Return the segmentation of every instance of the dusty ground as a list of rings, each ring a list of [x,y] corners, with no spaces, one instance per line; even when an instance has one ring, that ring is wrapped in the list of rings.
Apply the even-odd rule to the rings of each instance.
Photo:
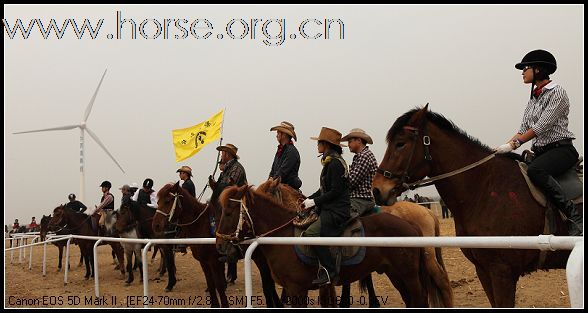
[[[69,283],[64,286],[64,272],[57,272],[57,248],[49,245],[46,252],[48,256],[46,277],[42,277],[42,246],[34,248],[32,270],[28,270],[28,253],[22,264],[18,264],[18,251],[14,255],[13,264],[10,264],[10,252],[5,253],[5,307],[142,307],[143,285],[139,283],[137,272],[135,282],[127,288],[119,271],[114,271],[109,246],[99,247],[100,261],[100,291],[105,297],[101,304],[85,304],[86,299],[90,300],[94,293],[94,280],[84,280],[85,270],[77,265],[79,258],[79,248],[73,247],[70,258],[72,265],[69,275]],[[176,257],[178,281],[173,291],[169,293],[164,292],[166,275],[161,281],[155,281],[157,262],[149,265],[150,278],[149,289],[153,307],[207,307],[206,285],[201,268],[195,259],[189,253],[183,256],[178,253]],[[539,308],[570,307],[565,274],[565,270],[551,270],[548,272],[542,271],[520,278],[517,288],[516,307]],[[443,248],[443,255],[453,288],[456,307],[491,307],[477,277],[473,266],[457,248]],[[381,302],[383,307],[403,307],[404,305],[398,293],[384,275],[374,274],[374,282],[377,294],[383,298]],[[243,307],[244,294],[243,265],[241,260],[238,264],[238,279],[234,285],[229,285],[227,292],[232,307]],[[367,307],[367,294],[360,294],[357,284],[351,286],[353,301],[352,307]],[[253,266],[253,293],[258,296],[254,301],[264,302],[257,267]],[[445,236],[455,236],[453,219],[441,220],[441,233]],[[316,301],[318,291],[311,291],[308,296]],[[336,287],[339,294],[341,287]],[[280,286],[277,294],[281,292]]]

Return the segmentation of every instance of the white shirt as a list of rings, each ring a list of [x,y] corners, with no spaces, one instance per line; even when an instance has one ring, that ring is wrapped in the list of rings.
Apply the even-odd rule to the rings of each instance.
[[[148,206],[152,208],[157,208],[157,201],[158,201],[156,193],[158,192],[153,191],[150,195],[150,199],[151,203],[147,203],[147,207]],[[138,189],[133,195],[130,199],[136,202],[138,199],[139,191],[142,189]]]

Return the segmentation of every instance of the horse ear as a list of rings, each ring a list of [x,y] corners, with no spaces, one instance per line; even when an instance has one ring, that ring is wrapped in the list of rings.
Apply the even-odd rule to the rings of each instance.
[[[429,103],[427,103],[423,108],[418,111],[412,116],[407,124],[411,126],[413,126],[417,127],[421,125],[422,125],[426,118],[426,114],[428,110],[428,107]]]
[[[281,182],[281,176],[279,176],[279,177],[275,179],[275,185],[273,186],[278,186]]]

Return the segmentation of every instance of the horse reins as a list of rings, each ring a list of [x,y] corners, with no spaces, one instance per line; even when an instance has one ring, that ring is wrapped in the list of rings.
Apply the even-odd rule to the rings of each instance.
[[[175,211],[176,206],[178,203],[178,198],[183,196],[181,194],[177,193],[173,193],[169,192],[174,198],[173,204],[169,214],[157,209],[156,212],[168,217],[168,222],[173,225],[182,227],[183,226],[187,226],[192,224],[199,220],[200,217],[204,215],[205,212],[207,212],[210,205],[208,202],[206,206],[199,215],[192,221],[188,223],[173,223],[171,222]],[[179,205],[179,207],[182,208],[182,204],[180,200]]]
[[[414,134],[413,148],[410,155],[406,168],[401,176],[378,167],[377,172],[381,174],[386,178],[391,179],[400,179],[400,183],[390,191],[395,194],[403,191],[400,189],[409,190],[407,189],[414,190],[414,189],[431,185],[436,181],[440,180],[462,173],[478,166],[486,162],[495,157],[496,153],[495,152],[476,162],[460,168],[453,171],[411,183],[406,183],[410,178],[409,171],[413,156],[416,149],[416,145],[419,129],[411,126],[404,126],[403,129],[410,131]],[[423,141],[425,157],[415,168],[419,167],[423,164],[429,164],[432,160],[429,147],[431,142],[430,136],[428,134],[426,124],[423,128]]]

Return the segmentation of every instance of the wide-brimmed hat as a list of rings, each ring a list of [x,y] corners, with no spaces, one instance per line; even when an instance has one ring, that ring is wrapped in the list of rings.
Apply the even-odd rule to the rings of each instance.
[[[188,166],[182,166],[181,168],[176,171],[177,172],[183,172],[187,173],[190,177],[193,176],[192,173],[192,169]]]
[[[347,145],[341,144],[341,138],[342,134],[338,131],[337,130],[326,127],[322,127],[320,133],[318,137],[311,137],[309,138],[313,140],[326,141],[330,143],[344,147]]]
[[[280,124],[280,125],[272,127],[270,130],[271,131],[280,131],[285,133],[289,135],[295,140],[297,140],[296,134],[294,130],[295,128],[292,124],[286,121],[282,121]]]
[[[227,145],[220,146],[216,148],[219,151],[225,151],[232,155],[237,159],[239,159],[239,157],[237,154],[238,148],[235,146],[231,144],[225,144]]]
[[[341,138],[341,141],[348,141],[352,138],[360,138],[364,140],[369,144],[373,144],[373,141],[371,137],[362,129],[358,128],[355,128],[350,131],[350,133],[345,136]]]

